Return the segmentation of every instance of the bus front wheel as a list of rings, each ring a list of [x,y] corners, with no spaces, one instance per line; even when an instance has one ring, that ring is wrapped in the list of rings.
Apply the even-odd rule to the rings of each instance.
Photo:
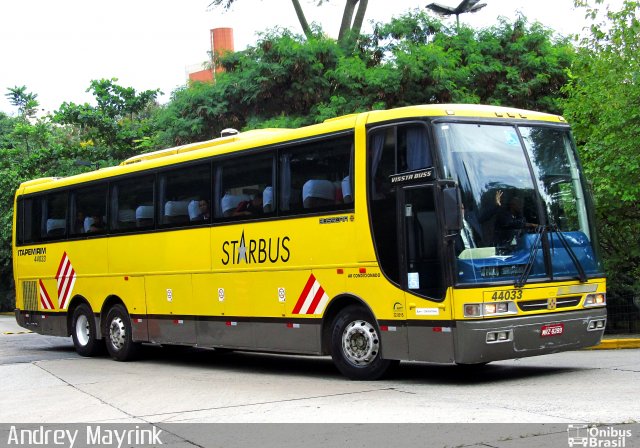
[[[101,347],[101,341],[96,338],[96,325],[94,315],[89,305],[82,303],[74,309],[72,320],[72,338],[76,352],[82,356],[91,357],[99,354]]]
[[[132,335],[131,322],[126,308],[120,304],[116,304],[111,308],[107,314],[105,336],[107,349],[110,355],[114,360],[121,361],[128,361],[134,359],[137,355],[141,344],[133,342]]]
[[[348,306],[338,314],[332,324],[331,341],[331,355],[335,365],[343,375],[353,380],[377,380],[386,374],[394,361],[386,360],[381,357],[381,341],[375,321],[367,311],[357,306]]]

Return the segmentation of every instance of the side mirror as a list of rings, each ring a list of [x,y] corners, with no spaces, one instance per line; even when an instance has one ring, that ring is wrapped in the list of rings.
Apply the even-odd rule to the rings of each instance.
[[[461,209],[461,201],[459,189],[454,186],[449,186],[442,189],[442,194],[444,213],[444,223],[446,232],[457,232],[461,230],[463,225],[462,218],[463,220]]]

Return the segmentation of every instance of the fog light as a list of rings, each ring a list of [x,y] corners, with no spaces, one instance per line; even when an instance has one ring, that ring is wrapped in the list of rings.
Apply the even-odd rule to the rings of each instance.
[[[497,336],[499,341],[509,340],[509,332],[503,331],[502,332],[498,332]]]
[[[587,329],[589,330],[587,331],[593,331],[602,330],[605,328],[606,324],[606,319],[598,319],[596,320],[591,320],[588,325]]]
[[[490,333],[487,333],[486,341],[489,342],[495,342],[497,339],[497,333],[493,332],[488,332]]]

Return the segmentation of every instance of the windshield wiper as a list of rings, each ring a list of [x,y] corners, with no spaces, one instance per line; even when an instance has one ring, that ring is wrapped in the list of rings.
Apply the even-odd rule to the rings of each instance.
[[[566,239],[565,235],[560,231],[557,225],[551,226],[551,231],[557,235],[559,240],[577,269],[579,281],[584,284],[587,280],[587,277],[583,267],[578,258]]]
[[[530,251],[529,258],[519,279],[514,283],[514,287],[518,289],[524,287],[527,282],[529,276],[533,267],[538,250],[538,246],[546,232],[547,229],[546,226],[541,225],[536,228],[535,232],[536,236]]]

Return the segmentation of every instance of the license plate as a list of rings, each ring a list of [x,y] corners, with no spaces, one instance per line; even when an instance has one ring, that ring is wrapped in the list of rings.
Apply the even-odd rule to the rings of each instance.
[[[555,336],[562,335],[564,331],[564,324],[560,323],[561,324],[555,324],[545,325],[541,327],[541,336],[544,337]]]

